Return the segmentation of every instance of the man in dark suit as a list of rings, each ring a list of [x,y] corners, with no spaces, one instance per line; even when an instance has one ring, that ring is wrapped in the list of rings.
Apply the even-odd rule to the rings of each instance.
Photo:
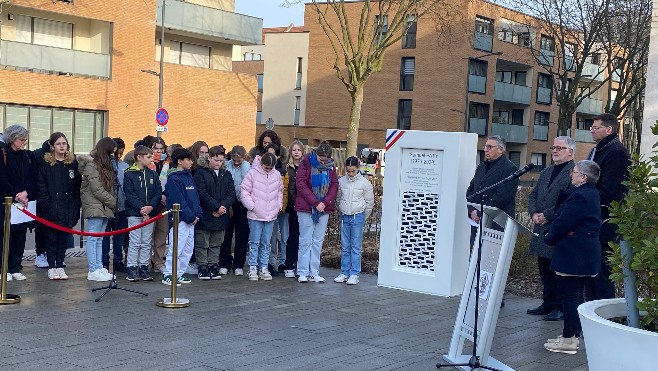
[[[550,269],[553,253],[553,247],[545,245],[543,237],[553,221],[558,196],[569,188],[571,184],[570,172],[574,167],[573,159],[576,145],[574,140],[566,135],[554,139],[553,144],[550,148],[554,165],[548,167],[541,172],[537,183],[529,196],[528,205],[528,212],[534,223],[533,236],[529,248],[529,254],[537,256],[538,260],[539,275],[543,286],[543,301],[541,305],[535,308],[526,310],[528,314],[545,316],[543,320],[554,321],[563,319],[561,292],[557,288],[557,274]]]
[[[596,186],[600,194],[602,227],[599,236],[601,247],[601,272],[595,277],[587,280],[585,293],[587,300],[593,300],[615,298],[615,285],[609,278],[611,268],[607,260],[608,253],[612,250],[607,243],[614,241],[618,241],[617,226],[608,222],[609,216],[609,207],[613,201],[622,201],[628,189],[621,183],[628,178],[628,167],[630,163],[630,155],[618,138],[618,132],[619,122],[614,115],[606,113],[595,117],[593,124],[590,129],[593,139],[597,143],[590,153],[587,159],[595,161],[600,168],[600,174]]]
[[[488,138],[485,145],[483,147],[484,151],[485,161],[479,164],[471,181],[466,193],[468,202],[479,203],[479,198],[471,198],[470,196],[478,191],[496,183],[514,173],[518,168],[504,155],[506,151],[506,141],[501,137],[496,135]],[[495,207],[500,209],[509,215],[515,218],[515,199],[519,181],[516,179],[488,191],[483,197],[484,205]],[[481,216],[479,211],[473,207],[468,206],[468,216],[476,223],[478,224]],[[503,227],[493,223],[492,228],[503,231]]]

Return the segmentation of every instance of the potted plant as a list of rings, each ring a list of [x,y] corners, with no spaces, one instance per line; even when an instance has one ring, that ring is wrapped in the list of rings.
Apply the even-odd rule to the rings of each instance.
[[[611,244],[613,250],[609,258],[613,271],[611,278],[617,283],[624,284],[625,298],[598,300],[585,303],[578,308],[587,348],[589,370],[656,370],[651,357],[658,348],[658,302],[655,297],[658,292],[658,153],[646,158],[635,156],[629,171],[629,179],[625,182],[629,192],[622,202],[611,204],[611,222],[617,224],[619,233],[623,239],[620,244]],[[658,123],[652,129],[653,133],[658,135]]]

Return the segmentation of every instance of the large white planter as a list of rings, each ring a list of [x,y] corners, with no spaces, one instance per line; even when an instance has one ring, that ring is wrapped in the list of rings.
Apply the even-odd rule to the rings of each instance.
[[[589,370],[594,371],[617,371],[622,370],[645,371],[654,371],[658,369],[655,360],[655,355],[658,350],[658,333],[633,328],[610,321],[606,318],[621,317],[626,317],[626,303],[624,298],[599,300],[584,303],[578,307],[579,314],[586,344],[586,351]]]

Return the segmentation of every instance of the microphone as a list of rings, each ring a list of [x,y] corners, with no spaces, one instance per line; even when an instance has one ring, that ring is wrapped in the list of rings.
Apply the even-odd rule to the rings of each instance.
[[[505,177],[504,182],[512,180],[518,178],[534,169],[535,165],[534,163],[529,163],[524,167],[518,170],[506,178]]]

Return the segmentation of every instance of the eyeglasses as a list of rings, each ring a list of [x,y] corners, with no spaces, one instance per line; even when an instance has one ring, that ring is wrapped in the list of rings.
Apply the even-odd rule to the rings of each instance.
[[[484,146],[483,144],[483,150],[490,150],[494,148],[495,148],[499,147],[496,145],[492,146],[492,145],[485,144]]]
[[[548,148],[552,151],[554,151],[552,150],[558,151],[558,152],[569,148],[567,147],[556,146],[552,146]]]
[[[590,128],[590,131],[595,131],[599,129],[606,127],[604,126],[593,126],[593,124]]]
[[[578,171],[576,171],[572,169],[570,172],[570,175],[575,174],[579,174],[584,175],[584,174]]]

